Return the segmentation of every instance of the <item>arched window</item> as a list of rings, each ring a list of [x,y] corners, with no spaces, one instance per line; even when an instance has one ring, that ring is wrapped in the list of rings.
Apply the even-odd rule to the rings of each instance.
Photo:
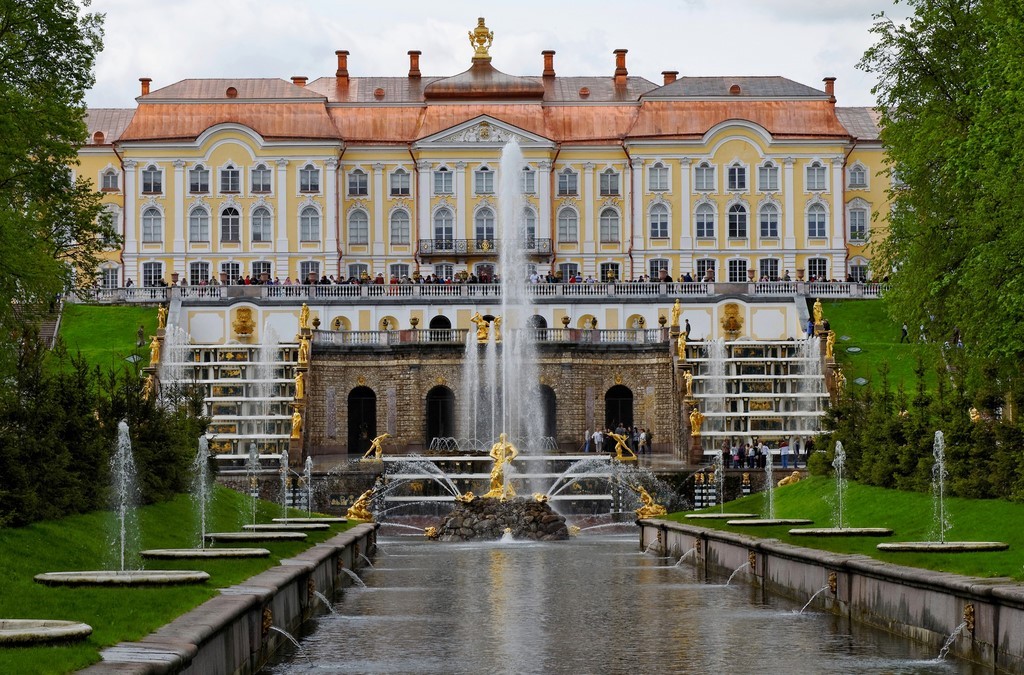
[[[436,250],[452,250],[454,234],[453,225],[453,216],[452,211],[446,208],[442,208],[436,212],[433,219],[434,223],[434,245]]]
[[[320,241],[320,215],[317,209],[311,206],[304,207],[300,214],[300,241]]]
[[[779,208],[774,204],[769,203],[763,205],[760,209],[759,214],[760,238],[777,238],[779,235]]]
[[[237,209],[230,207],[223,210],[220,217],[221,225],[221,242],[240,242],[240,215]]]
[[[369,235],[368,216],[366,212],[362,210],[355,210],[349,215],[348,241],[350,245],[367,245]]]
[[[854,164],[849,170],[848,184],[850,188],[859,189],[863,189],[867,187],[867,172],[864,166],[859,164]]]
[[[398,210],[391,214],[390,225],[391,245],[408,245],[410,242],[410,220],[408,212],[404,210]]]
[[[475,236],[478,248],[486,241],[493,248],[495,216],[493,211],[488,208],[483,208],[476,212],[474,221],[475,227]]]
[[[778,166],[770,161],[768,161],[758,168],[758,189],[763,192],[771,192],[779,190],[779,173]]]
[[[488,166],[483,166],[474,172],[474,186],[476,194],[492,194],[494,191],[494,173]]]
[[[398,168],[390,175],[390,196],[409,196],[411,193],[411,185],[410,174],[402,168]]]
[[[189,219],[189,238],[191,242],[210,242],[210,224],[209,213],[205,207],[197,207],[190,212]]]
[[[728,238],[738,238],[742,239],[747,237],[747,212],[746,207],[740,204],[734,204],[729,208],[728,215]]]
[[[807,185],[806,189],[809,191],[823,191],[827,189],[826,168],[820,161],[813,161],[807,167],[806,171]]]
[[[527,249],[534,249],[536,246],[536,215],[532,208],[526,207],[523,211],[523,233],[524,243]]]
[[[703,161],[695,169],[695,191],[708,192],[715,190],[715,181],[714,168],[709,162]]]
[[[827,214],[825,207],[820,204],[812,204],[807,211],[807,236],[811,238],[826,238]]]
[[[142,181],[143,193],[148,194],[158,194],[162,193],[162,172],[154,165],[148,165],[142,172]]]
[[[558,173],[558,195],[563,196],[578,195],[578,174],[567,167]]]
[[[151,207],[144,211],[142,217],[142,239],[143,243],[162,242],[162,215],[158,209]]]
[[[599,191],[601,196],[618,196],[620,193],[620,174],[612,169],[608,168],[600,174],[600,182]]]
[[[695,217],[696,227],[696,236],[699,238],[715,238],[715,215],[714,208],[709,204],[700,204],[696,209]]]
[[[119,179],[118,172],[113,169],[109,169],[102,173],[102,191],[117,191],[119,188]]]
[[[850,208],[848,221],[849,223],[849,238],[851,242],[862,243],[867,241],[868,233],[868,212],[866,208],[859,207]]]
[[[609,208],[602,210],[599,217],[600,235],[599,234],[601,243],[618,243],[620,238],[620,231],[619,214],[615,209]]]
[[[558,237],[560,243],[578,243],[578,217],[575,211],[570,208],[563,208],[558,213]]]
[[[657,162],[649,168],[648,175],[648,187],[650,191],[666,191],[669,189],[668,170],[666,166],[661,162]]]
[[[311,162],[300,169],[300,192],[317,193],[320,189],[319,179],[320,171]]]
[[[649,227],[650,237],[654,239],[664,239],[669,237],[669,214],[667,206],[663,204],[656,204],[650,208],[649,221]]]
[[[265,207],[259,207],[253,211],[252,216],[251,236],[253,242],[270,242],[272,239],[272,219],[269,209]]]
[[[363,171],[359,169],[354,169],[349,173],[348,180],[348,194],[351,196],[364,196],[368,195],[368,181],[367,174]]]
[[[376,413],[377,401],[375,392],[368,387],[358,386],[351,391],[347,398],[348,432],[348,453],[363,453],[369,449],[371,441],[377,434],[377,417]]]
[[[269,193],[271,190],[271,170],[265,164],[261,163],[255,166],[251,171],[251,191],[254,193]]]
[[[623,385],[615,385],[608,390],[605,395],[605,428],[614,429],[620,425],[628,427],[633,425],[633,407],[634,399],[633,392],[627,387]]]

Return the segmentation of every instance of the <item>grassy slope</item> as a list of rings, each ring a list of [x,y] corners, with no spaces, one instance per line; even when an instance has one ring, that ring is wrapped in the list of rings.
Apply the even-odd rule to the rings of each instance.
[[[148,340],[156,331],[157,313],[155,307],[81,305],[68,303],[65,307],[60,333],[70,353],[80,352],[91,366],[98,365],[104,370],[125,365],[125,358],[136,353],[143,359],[141,366],[147,365],[149,358]],[[145,327],[146,345],[136,349],[137,330],[140,324]]]
[[[39,618],[83,621],[93,627],[93,634],[84,642],[64,646],[0,648],[0,673],[61,673],[79,669],[99,660],[99,650],[119,642],[140,638],[217,594],[217,589],[237,583],[347,528],[344,524],[325,532],[309,533],[308,541],[262,544],[257,545],[271,550],[271,558],[197,561],[147,561],[144,566],[153,569],[200,569],[212,575],[207,583],[193,586],[124,588],[50,587],[33,582],[33,575],[49,571],[105,569],[108,557],[107,532],[112,519],[109,512],[97,512],[13,529],[0,529],[0,618]],[[140,509],[142,548],[186,548],[195,546],[198,540],[191,503],[186,494],[171,502]],[[239,527],[250,503],[244,495],[222,488],[216,491],[208,531],[236,531]],[[260,503],[260,523],[281,515],[278,504]]]
[[[930,536],[933,508],[931,495],[865,486],[850,482],[846,498],[845,519],[850,527],[888,527],[894,530],[894,536],[887,538],[860,538],[795,537],[788,534],[789,526],[748,528],[727,525],[722,521],[686,521],[682,514],[672,514],[668,519],[768,538],[775,538],[795,545],[845,553],[864,554],[876,559],[903,565],[981,577],[1009,577],[1024,581],[1024,529],[1016,525],[1024,520],[1024,505],[998,500],[948,499],[946,503],[953,525],[945,540],[1000,541],[1010,544],[1010,549],[1002,552],[949,554],[887,553],[876,550],[876,544],[886,541],[928,541]],[[775,494],[776,516],[782,518],[811,518],[815,527],[831,527],[835,482],[829,479],[817,476],[777,490]],[[729,502],[725,511],[761,513],[764,497],[761,493]]]
[[[844,301],[823,302],[824,314],[837,336],[835,353],[848,382],[852,387],[855,379],[862,377],[875,383],[879,381],[878,369],[884,362],[890,366],[890,382],[894,387],[902,382],[908,391],[914,388],[916,381],[914,372],[917,356],[921,354],[926,365],[926,381],[932,386],[935,376],[928,365],[935,362],[934,344],[922,344],[918,342],[900,344],[901,324],[891,320],[886,313],[884,301],[878,300]],[[916,341],[919,334],[919,327],[909,327],[909,338]],[[863,351],[853,354],[845,351],[850,347],[858,347]],[[849,336],[850,340],[842,340],[842,336]]]

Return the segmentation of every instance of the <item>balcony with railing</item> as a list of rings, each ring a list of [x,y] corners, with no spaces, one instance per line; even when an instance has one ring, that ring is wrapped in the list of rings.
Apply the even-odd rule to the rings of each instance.
[[[313,343],[318,346],[347,347],[392,347],[404,345],[465,345],[471,331],[464,329],[430,329],[418,330],[409,329],[388,331],[339,331],[317,330],[313,332]],[[538,344],[591,345],[652,345],[667,344],[670,338],[668,328],[648,328],[600,330],[596,329],[552,328],[530,328],[529,339]],[[509,331],[512,335],[518,331]]]
[[[500,254],[499,241],[493,238],[479,239],[458,239],[434,238],[434,239],[419,239],[419,254],[423,256],[468,255],[477,255],[486,256]],[[532,255],[547,255],[552,253],[552,240],[548,238],[529,237],[523,243],[523,252]]]

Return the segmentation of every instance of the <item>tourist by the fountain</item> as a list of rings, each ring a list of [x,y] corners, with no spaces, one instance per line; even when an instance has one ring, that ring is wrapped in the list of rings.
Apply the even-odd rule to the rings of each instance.
[[[808,338],[813,337],[815,331],[813,318],[808,318],[806,332]]]
[[[604,437],[603,433],[601,429],[596,429],[593,434],[591,438],[593,451],[598,453],[604,451]]]
[[[691,327],[688,319],[686,319],[682,332],[686,337],[688,341],[691,330]]]
[[[137,338],[136,347],[142,347],[145,343],[145,332],[144,325],[140,325],[137,331]]]
[[[650,454],[650,448],[648,442],[648,438],[647,434],[646,429],[640,428],[639,432],[638,443],[638,454]]]
[[[784,439],[781,444],[779,449],[782,463],[782,468],[789,468],[789,461],[791,454],[791,447],[788,441]]]
[[[591,433],[588,427],[584,432],[584,436],[583,453],[590,453],[591,443]]]
[[[493,444],[489,454],[494,461],[490,477],[490,490],[482,496],[503,499],[516,496],[513,486],[506,482],[505,467],[513,461],[519,454],[514,445],[507,441],[507,434],[503,431],[499,436],[499,440]]]

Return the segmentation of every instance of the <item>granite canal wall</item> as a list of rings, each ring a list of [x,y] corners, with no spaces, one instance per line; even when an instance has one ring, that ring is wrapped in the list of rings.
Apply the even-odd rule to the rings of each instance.
[[[858,555],[847,555],[795,546],[778,541],[660,520],[640,520],[640,550],[656,551],[668,557],[679,557],[693,550],[686,559],[707,574],[727,575],[739,569],[738,577],[767,593],[788,597],[803,603],[821,590],[812,607],[839,615],[933,646],[937,654],[956,628],[961,629],[950,646],[950,654],[1008,672],[1024,672],[1024,585],[1007,578],[978,578],[901,566]]]
[[[272,628],[294,633],[315,613],[320,603],[316,591],[328,597],[354,582],[344,570],[361,568],[374,551],[377,525],[368,523],[355,526],[237,585],[222,589],[220,594],[137,642],[121,643],[102,652],[103,661],[81,672],[93,674],[135,674],[182,673],[197,675],[220,673],[250,674],[259,671],[276,650],[288,641],[286,637]]]

